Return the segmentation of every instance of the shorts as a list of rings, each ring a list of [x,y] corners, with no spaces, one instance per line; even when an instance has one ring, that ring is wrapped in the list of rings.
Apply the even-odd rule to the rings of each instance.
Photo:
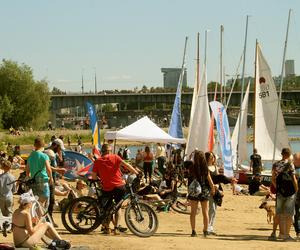
[[[294,195],[287,197],[283,197],[281,194],[277,193],[276,200],[276,214],[285,214],[291,216],[293,216],[295,212],[295,195]]]
[[[103,191],[103,195],[106,197],[108,197],[112,199],[114,199],[116,204],[120,202],[123,198],[126,193],[126,189],[125,186],[118,186],[120,187],[115,187],[113,190],[109,191]]]
[[[49,183],[47,182],[36,182],[38,183],[34,183],[36,184],[32,186],[32,190],[34,195],[39,196],[37,197],[42,198],[48,200],[50,197],[50,192]]]

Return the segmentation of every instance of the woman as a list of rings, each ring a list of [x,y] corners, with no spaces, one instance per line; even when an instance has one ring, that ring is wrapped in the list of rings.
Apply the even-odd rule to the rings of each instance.
[[[145,148],[145,152],[143,154],[143,167],[144,171],[145,181],[147,184],[147,176],[149,173],[149,183],[151,183],[152,171],[152,163],[154,158],[153,154],[150,150],[149,146],[146,146]]]
[[[216,235],[216,234],[213,227],[215,219],[216,213],[217,205],[212,195],[210,195],[209,198],[209,214],[208,233],[210,235]],[[208,167],[211,177],[213,181],[215,176],[216,177],[219,173],[218,174],[218,169],[216,165],[216,159],[215,155],[211,152],[206,152],[205,155],[206,160]]]
[[[194,158],[193,163],[190,167],[189,172],[189,185],[194,180],[198,181],[201,187],[201,193],[197,197],[193,197],[188,194],[188,200],[190,201],[191,209],[190,220],[192,231],[191,237],[197,236],[195,229],[195,220],[198,206],[198,202],[200,201],[202,210],[203,220],[203,226],[203,232],[205,238],[208,234],[208,223],[209,219],[208,212],[208,204],[209,196],[214,194],[214,185],[211,178],[208,168],[204,153],[202,151],[194,150]]]
[[[62,240],[58,233],[54,228],[49,222],[35,221],[37,225],[33,226],[33,219],[28,211],[31,207],[34,200],[34,197],[29,193],[25,193],[20,196],[19,201],[20,205],[18,209],[15,210],[12,217],[12,224],[13,236],[15,247],[31,248],[37,245],[41,241],[42,237],[46,235],[49,238],[53,240],[49,246],[49,247],[54,246],[64,249],[69,249],[71,246],[69,242]]]

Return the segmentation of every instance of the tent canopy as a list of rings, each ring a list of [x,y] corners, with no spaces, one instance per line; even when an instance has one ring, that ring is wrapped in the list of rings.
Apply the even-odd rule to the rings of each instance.
[[[154,123],[146,116],[128,126],[118,131],[110,131],[106,132],[104,138],[107,140],[122,140],[131,141],[146,142],[169,143],[185,143],[185,138],[175,138],[171,136],[159,127]]]

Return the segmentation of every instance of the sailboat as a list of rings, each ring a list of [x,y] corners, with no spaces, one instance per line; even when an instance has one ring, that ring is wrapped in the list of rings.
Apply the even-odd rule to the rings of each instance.
[[[248,103],[250,88],[250,83],[249,81],[246,91],[242,104],[241,108],[241,112],[238,116],[235,127],[233,131],[231,139],[232,147],[232,157],[234,167],[235,165],[235,170],[238,170],[237,169],[240,164],[248,159],[247,140],[247,123],[248,107]],[[239,121],[241,118],[241,126],[239,126]]]
[[[255,99],[254,104],[254,121],[253,148],[256,148],[258,152],[261,156],[263,161],[281,160],[281,149],[285,147],[289,147],[288,136],[280,104],[278,107],[278,115],[276,108],[278,102],[280,101],[277,93],[276,88],[269,65],[263,55],[258,42],[256,45],[255,87],[254,96]],[[245,182],[246,184],[248,179],[251,175],[247,173],[247,177],[240,172],[240,179],[241,183]],[[263,182],[267,183],[271,182],[271,174],[263,174]],[[273,154],[273,149],[275,150],[275,154]]]
[[[195,105],[191,109],[191,117],[188,137],[186,149],[186,155],[188,156],[196,149],[206,152],[207,151],[210,123],[210,118],[208,98],[207,92],[206,73],[206,68],[205,70],[206,65],[204,65],[203,76],[201,80],[200,86],[198,91],[194,91],[195,96],[195,100],[192,106]],[[198,67],[197,65],[196,82],[195,87],[199,86],[199,58],[198,56],[197,61]],[[199,50],[199,37],[198,39],[198,52]]]

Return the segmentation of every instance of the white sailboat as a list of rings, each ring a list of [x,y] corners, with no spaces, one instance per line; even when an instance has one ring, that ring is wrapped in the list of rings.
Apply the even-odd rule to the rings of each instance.
[[[255,89],[255,109],[254,116],[255,114],[254,137],[254,148],[257,149],[263,160],[273,160],[273,149],[275,146],[275,160],[281,159],[281,149],[285,147],[289,147],[288,136],[282,112],[281,107],[279,106],[277,122],[276,120],[277,114],[276,106],[279,100],[270,68],[262,53],[261,48],[257,42],[256,55],[256,66]],[[276,135],[276,142],[274,139]],[[276,122],[277,124],[277,130],[276,127]]]
[[[208,98],[207,92],[206,73],[206,65],[204,65],[203,72],[204,72],[201,81],[198,93],[197,93],[194,104],[194,107],[192,107],[191,117],[188,137],[186,149],[186,155],[188,156],[197,148],[202,151],[206,152],[208,147],[208,142],[210,123],[210,118]],[[197,79],[199,79],[199,67],[197,67]],[[198,91],[194,90],[194,94]],[[199,43],[198,46],[199,48]]]
[[[237,166],[248,159],[247,140],[247,124],[248,104],[250,88],[250,83],[249,81],[244,98],[242,103],[241,112],[238,116],[235,127],[232,134],[231,140],[232,146],[233,164],[236,168],[237,169]],[[239,126],[239,119],[241,119],[241,126]]]

